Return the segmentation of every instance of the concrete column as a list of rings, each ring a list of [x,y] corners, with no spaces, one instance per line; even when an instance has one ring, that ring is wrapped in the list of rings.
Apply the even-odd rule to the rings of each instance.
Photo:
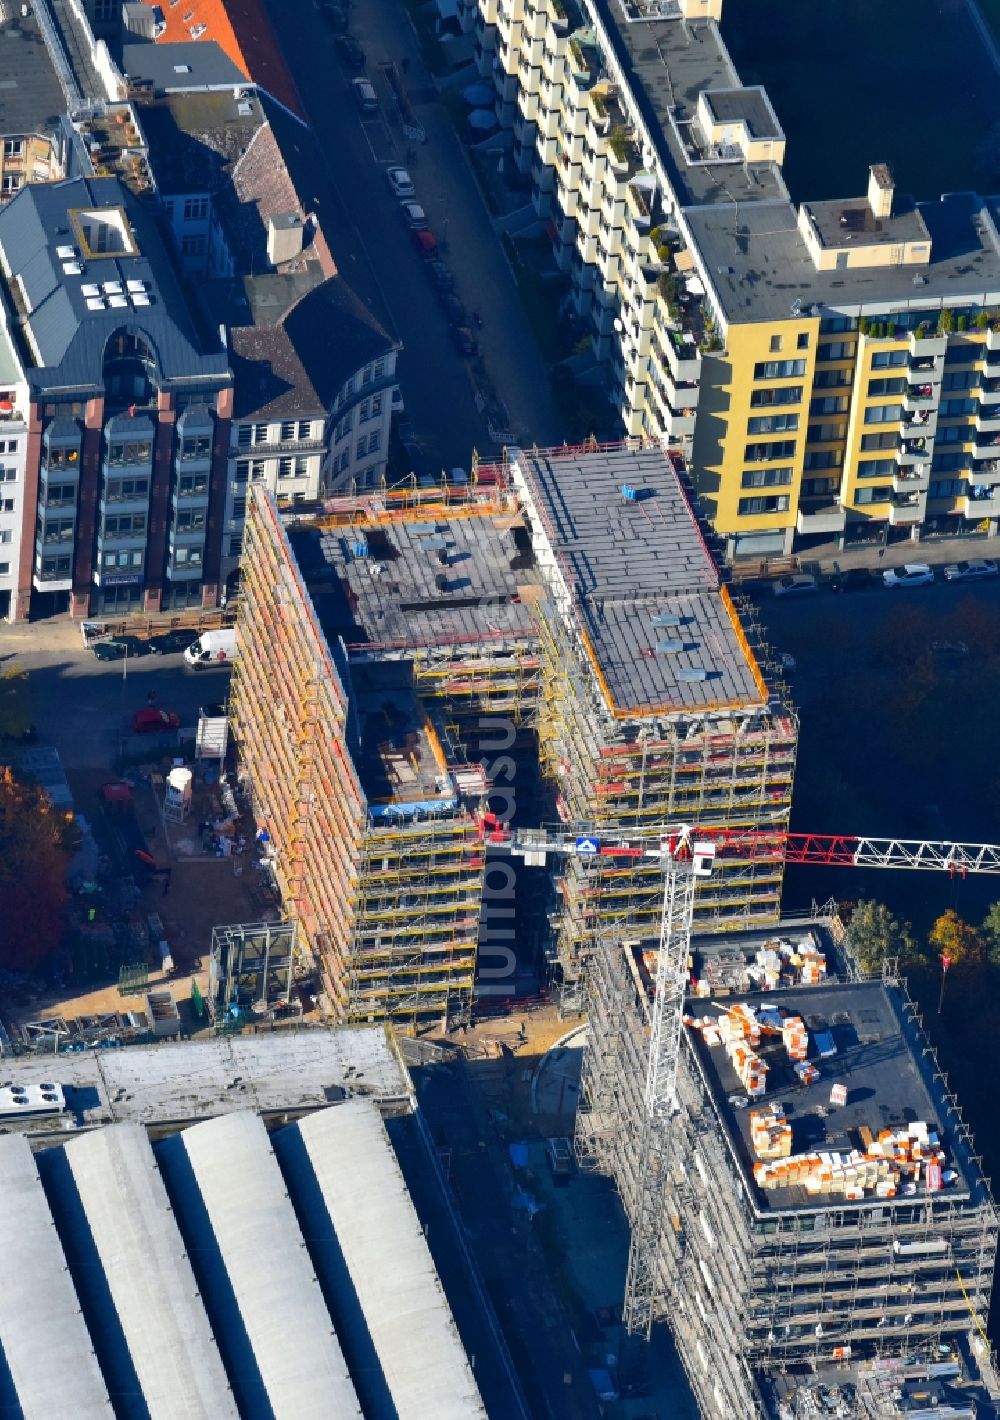
[[[21,519],[21,535],[17,585],[10,614],[11,621],[17,622],[29,619],[31,598],[40,471],[42,420],[41,405],[32,402],[29,408],[23,503]]]
[[[230,436],[233,407],[233,391],[231,387],[220,391],[217,397],[210,480],[210,493],[203,564],[202,605],[206,609],[218,606],[223,555],[223,542],[227,535],[225,516],[229,470]]]
[[[80,619],[88,617],[93,589],[92,573],[96,528],[96,511],[99,497],[105,404],[104,397],[88,400],[84,415],[84,432],[81,451],[71,602],[71,617]]]
[[[145,568],[144,611],[156,614],[161,609],[164,585],[170,496],[173,471],[174,437],[177,418],[173,395],[162,391],[157,391],[157,424],[154,435],[148,535]]]

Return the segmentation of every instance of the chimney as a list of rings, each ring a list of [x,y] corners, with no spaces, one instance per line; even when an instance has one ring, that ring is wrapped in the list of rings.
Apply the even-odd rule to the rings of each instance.
[[[267,257],[273,267],[279,267],[299,255],[303,249],[304,235],[302,217],[297,212],[275,213],[268,218],[267,237]]]
[[[892,215],[894,180],[887,164],[881,163],[871,166],[868,190],[868,202],[874,218],[878,220],[888,220]]]

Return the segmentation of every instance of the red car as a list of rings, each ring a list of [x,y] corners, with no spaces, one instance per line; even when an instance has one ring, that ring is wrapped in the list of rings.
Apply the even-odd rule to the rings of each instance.
[[[174,712],[167,711],[153,706],[146,706],[135,711],[132,718],[132,727],[135,734],[151,733],[178,729],[180,722],[180,717]]]
[[[426,230],[411,230],[410,235],[413,243],[420,256],[425,260],[431,260],[436,258],[438,254],[438,244],[433,234]]]

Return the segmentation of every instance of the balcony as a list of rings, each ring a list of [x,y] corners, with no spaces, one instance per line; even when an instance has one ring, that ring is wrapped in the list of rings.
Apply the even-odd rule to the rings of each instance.
[[[935,360],[943,356],[947,346],[947,335],[940,335],[935,331],[928,331],[922,334],[915,331],[909,333],[909,344],[911,356],[915,360],[922,360],[930,358]]]
[[[904,494],[922,494],[927,492],[930,480],[930,467],[928,463],[919,468],[912,465],[899,468],[892,478],[892,488],[895,493]]]
[[[932,449],[932,441],[924,437],[908,438],[904,436],[896,453],[897,464],[917,464],[930,460]]]
[[[904,412],[901,422],[903,438],[909,438],[918,437],[926,439],[933,439],[937,429],[938,410],[932,407],[923,409],[915,413]]]
[[[696,382],[700,381],[701,356],[693,335],[667,329],[664,333],[664,344],[667,363],[675,382]]]
[[[1000,329],[988,328],[985,333],[985,348],[987,352],[997,351],[1000,352]]]
[[[1000,486],[993,486],[987,495],[972,493],[959,499],[959,511],[966,520],[977,522],[987,518],[992,518],[1000,515]]]
[[[823,502],[811,503],[807,501],[799,504],[796,517],[796,531],[801,534],[834,534],[842,532],[846,525],[846,511],[839,503]]]
[[[934,402],[936,395],[933,383],[927,383],[914,380],[908,384],[903,397],[903,408],[905,412],[916,413],[921,412]]]
[[[918,523],[923,520],[925,512],[925,499],[921,494],[913,493],[895,495],[889,505],[889,522],[892,526]]]
[[[985,404],[980,403],[980,408],[975,417],[975,426],[978,433],[993,433],[1000,432],[1000,402]]]
[[[974,483],[983,485],[1000,483],[1000,458],[974,463],[971,479]]]
[[[985,433],[976,438],[972,452],[973,460],[994,463],[1000,456],[1000,433]]]

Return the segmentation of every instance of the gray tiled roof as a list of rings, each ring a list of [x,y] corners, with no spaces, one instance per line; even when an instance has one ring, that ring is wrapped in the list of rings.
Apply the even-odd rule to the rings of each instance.
[[[38,391],[66,388],[79,389],[103,386],[103,363],[109,337],[122,328],[141,334],[155,353],[164,381],[202,379],[219,388],[228,380],[228,359],[213,332],[201,332],[151,214],[115,179],[77,178],[61,183],[27,186],[0,213],[0,246],[13,283],[21,284],[28,297],[29,309],[17,322],[25,336],[29,382]],[[70,214],[75,209],[124,208],[137,251],[85,259],[83,274],[66,274],[56,248],[76,245]],[[128,280],[143,281],[149,305],[89,310],[83,285],[119,281],[124,289]],[[20,296],[11,302],[23,312]]]

